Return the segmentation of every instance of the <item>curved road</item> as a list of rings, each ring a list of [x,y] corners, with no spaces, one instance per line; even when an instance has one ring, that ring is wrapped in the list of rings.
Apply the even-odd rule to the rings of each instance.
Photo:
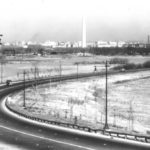
[[[149,150],[150,148],[150,143],[149,145],[139,144],[135,142],[130,142],[128,143],[123,140],[119,140],[119,141],[106,136],[106,137],[95,136],[94,134],[80,131],[80,133],[77,129],[77,133],[74,129],[69,129],[62,127],[53,126],[53,125],[48,126],[44,126],[40,124],[30,122],[13,115],[8,111],[7,112],[4,106],[4,101],[2,98],[0,102],[0,141],[11,144],[16,145],[20,147],[20,149],[23,148],[29,150]],[[8,89],[1,89],[0,94],[1,98],[5,95],[9,93],[5,92]]]

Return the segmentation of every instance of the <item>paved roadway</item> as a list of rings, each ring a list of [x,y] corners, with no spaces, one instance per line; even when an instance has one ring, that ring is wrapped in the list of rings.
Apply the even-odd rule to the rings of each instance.
[[[134,144],[128,144],[123,142],[119,142],[113,139],[109,138],[105,138],[87,135],[88,134],[83,134],[76,132],[70,132],[70,129],[62,130],[62,128],[49,127],[45,127],[38,124],[34,124],[18,118],[9,114],[2,106],[2,100],[0,100],[0,141],[14,145],[16,145],[20,147],[21,148],[19,149],[24,148],[28,150],[150,150],[150,146],[142,146]]]
[[[150,147],[142,147],[134,145],[122,143],[122,142],[119,143],[114,141],[113,139],[104,139],[100,137],[96,137],[82,134],[73,132],[69,132],[69,131],[51,127],[44,127],[40,125],[30,123],[18,118],[14,117],[5,111],[1,104],[0,111],[0,140],[7,143],[17,145],[20,147],[31,150],[146,150],[150,149]]]

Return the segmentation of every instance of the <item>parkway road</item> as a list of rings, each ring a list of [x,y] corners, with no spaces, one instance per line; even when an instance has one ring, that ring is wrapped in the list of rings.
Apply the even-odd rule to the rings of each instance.
[[[3,96],[8,94],[2,94],[3,91],[8,90],[7,88],[5,89],[0,89],[0,141],[6,143],[13,145],[16,145],[20,147],[20,150],[24,149],[29,150],[150,150],[150,143],[149,145],[139,144],[136,142],[131,142],[131,140],[128,141],[130,142],[126,142],[126,140],[117,140],[117,139],[105,136],[97,136],[93,133],[88,133],[84,131],[79,131],[75,129],[70,129],[68,128],[51,125],[42,125],[42,123],[35,123],[26,119],[23,119],[15,114],[11,113],[5,106],[5,100]]]

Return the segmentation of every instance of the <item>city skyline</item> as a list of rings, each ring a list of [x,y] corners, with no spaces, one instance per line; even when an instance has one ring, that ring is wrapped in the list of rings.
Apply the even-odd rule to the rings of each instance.
[[[86,16],[87,36],[87,41],[96,41],[100,40],[109,41],[126,41],[130,40],[137,41],[147,41],[147,36],[150,32],[150,19],[149,17],[150,11],[148,7],[150,2],[147,0],[110,0],[87,0],[89,1],[81,0],[82,1],[76,0],[57,0],[54,2],[50,0],[12,0],[0,0],[0,16],[1,20],[0,29],[0,33],[4,35],[3,40],[4,42],[21,41],[23,40],[28,41],[35,41],[42,42],[47,40],[56,41],[82,41],[82,16],[85,15]]]

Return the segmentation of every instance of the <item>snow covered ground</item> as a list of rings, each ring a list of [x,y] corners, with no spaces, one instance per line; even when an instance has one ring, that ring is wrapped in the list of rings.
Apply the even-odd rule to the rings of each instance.
[[[0,150],[25,150],[25,149],[18,146],[10,145],[8,143],[6,144],[2,142],[0,142]]]
[[[14,62],[8,63],[3,66],[3,74],[2,81],[4,82],[9,79],[10,79],[13,81],[19,80],[23,80],[23,73],[24,69],[27,73],[26,75],[26,79],[29,79],[34,78],[35,72],[35,67],[37,67],[37,72],[36,76],[39,77],[52,75],[50,76],[58,75],[59,77],[61,70],[61,75],[72,74],[77,74],[77,65],[73,63],[68,63],[64,60],[58,59],[50,59],[48,60],[41,60],[40,62],[36,61],[34,62],[30,61],[20,62]],[[78,67],[78,73],[89,73],[94,72],[94,69],[95,65],[93,64],[79,64]],[[98,71],[104,70],[105,66],[104,64],[97,64],[96,66]],[[1,67],[0,70],[1,72]]]
[[[13,95],[9,102],[12,107],[17,110],[28,115],[32,115],[50,120],[55,120],[65,122],[76,123],[80,125],[88,126],[94,128],[103,128],[104,123],[105,119],[105,79],[104,77],[99,78],[95,77],[93,78],[89,78],[78,80],[68,81],[62,82],[58,84],[54,83],[49,83],[45,85],[42,85],[35,89],[35,87],[26,90],[26,108],[23,107],[23,94],[21,91],[19,94]],[[112,75],[108,77],[108,122],[113,130],[117,129],[126,131],[127,132],[138,132],[146,134],[150,134],[150,96],[149,87],[150,89],[150,71],[141,71],[143,72],[127,73],[129,74]]]
[[[26,75],[26,79],[35,77],[34,76],[34,71],[35,65],[38,69],[40,73],[36,75],[38,76],[59,75],[60,75],[60,64],[61,66],[62,74],[76,74],[77,72],[77,67],[76,63],[79,63],[78,68],[78,73],[82,73],[93,72],[94,70],[95,65],[97,66],[97,70],[99,71],[103,70],[105,66],[104,63],[107,58],[108,62],[110,59],[117,58],[115,57],[120,58],[127,59],[129,62],[137,64],[138,63],[142,63],[149,60],[150,58],[149,56],[101,56],[95,55],[88,57],[81,57],[74,54],[71,55],[51,55],[46,57],[34,56],[36,57],[32,56],[33,57],[29,58],[26,56],[22,57],[24,58],[15,57],[11,56],[7,58],[7,60],[11,60],[13,61],[9,61],[2,66],[4,67],[0,68],[0,72],[2,68],[2,73],[2,80],[4,83],[7,79],[11,79],[12,81],[17,80],[22,80],[23,78],[23,72],[25,69],[28,73]]]

